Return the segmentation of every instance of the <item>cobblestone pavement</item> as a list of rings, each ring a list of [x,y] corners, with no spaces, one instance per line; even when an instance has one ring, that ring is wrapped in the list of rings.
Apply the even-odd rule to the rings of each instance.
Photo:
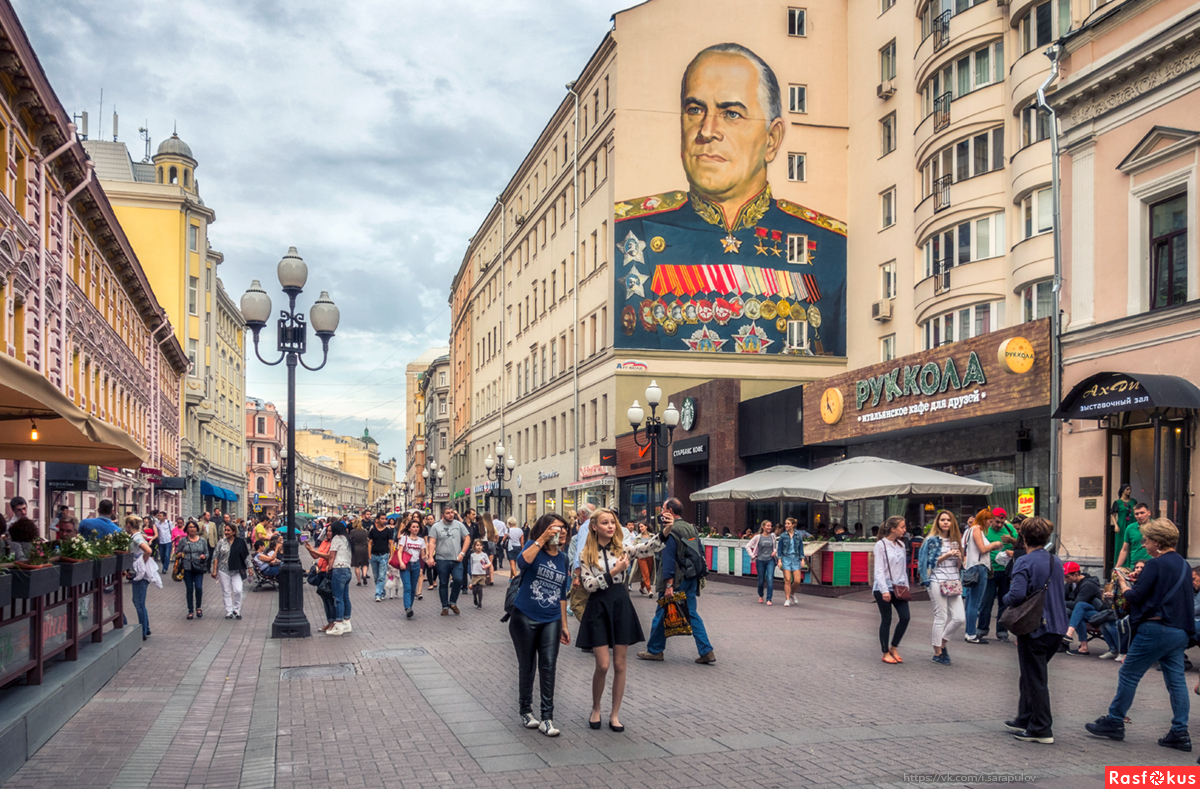
[[[904,665],[883,665],[877,653],[878,611],[865,593],[834,600],[804,596],[799,607],[759,606],[751,587],[711,582],[700,604],[719,662],[697,666],[691,638],[671,638],[662,664],[631,660],[620,734],[587,729],[592,659],[574,647],[563,648],[558,665],[555,721],[564,733],[555,740],[521,728],[517,719],[515,661],[505,625],[499,624],[504,592],[499,577],[478,612],[464,594],[461,616],[440,617],[436,589],[416,604],[416,618],[405,621],[400,600],[373,603],[373,588],[352,586],[353,634],[279,642],[267,638],[278,600],[275,592],[248,593],[242,622],[224,620],[217,584],[208,579],[205,618],[186,622],[182,584],[169,582],[148,596],[153,634],[141,650],[5,787],[288,787],[320,789],[343,786],[568,787],[845,787],[902,785],[905,773],[948,773],[969,784],[963,773],[1030,776],[1039,786],[1096,787],[1106,764],[1191,765],[1196,757],[1156,746],[1170,724],[1168,697],[1157,672],[1149,672],[1138,694],[1124,744],[1094,740],[1083,731],[1083,724],[1104,712],[1115,688],[1115,663],[1060,655],[1050,664],[1055,745],[1020,744],[1004,733],[1002,721],[1015,714],[1017,674],[1014,644],[952,646],[953,667],[931,664],[929,603],[918,603],[901,651]],[[281,678],[281,669],[335,665],[346,674],[332,678]],[[319,598],[306,586],[306,608],[315,627],[323,623]],[[648,598],[634,598],[647,632],[654,605]]]

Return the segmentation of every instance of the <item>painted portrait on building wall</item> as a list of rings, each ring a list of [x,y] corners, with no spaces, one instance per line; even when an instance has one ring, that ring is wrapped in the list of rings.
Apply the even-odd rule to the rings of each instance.
[[[616,347],[717,353],[845,355],[846,227],[842,222],[773,195],[766,168],[780,153],[785,134],[779,83],[771,67],[747,47],[729,42],[702,49],[683,70],[680,94],[680,153],[688,188],[615,203],[615,299],[621,318]]]

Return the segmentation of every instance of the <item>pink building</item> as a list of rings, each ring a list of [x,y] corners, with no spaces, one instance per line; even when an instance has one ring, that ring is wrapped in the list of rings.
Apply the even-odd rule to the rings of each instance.
[[[1196,451],[1196,418],[1200,397],[1200,272],[1197,267],[1197,173],[1200,154],[1200,17],[1188,0],[1128,0],[1099,7],[1060,43],[1062,73],[1049,100],[1059,116],[1062,175],[1063,285],[1063,417],[1061,477],[1063,546],[1073,557],[1111,564],[1122,548],[1123,524],[1114,524],[1109,512],[1122,484],[1131,484],[1133,500],[1148,503],[1155,515],[1172,519],[1181,529],[1180,553],[1197,555],[1200,520],[1190,496],[1200,485],[1200,466]]]
[[[275,404],[256,398],[248,398],[245,405],[247,461],[247,491],[248,517],[253,514],[256,494],[262,508],[278,506],[284,493],[281,470],[284,464],[282,453],[285,447],[287,423],[277,411]]]

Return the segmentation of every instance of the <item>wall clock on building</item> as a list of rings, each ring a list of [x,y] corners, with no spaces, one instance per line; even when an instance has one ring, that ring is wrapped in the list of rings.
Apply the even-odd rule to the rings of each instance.
[[[820,409],[822,418],[825,423],[831,425],[836,424],[842,418],[844,407],[844,399],[840,389],[831,387],[825,390],[821,398]]]
[[[686,397],[683,401],[680,413],[680,426],[686,431],[690,431],[694,426],[697,416],[696,400],[692,397]]]

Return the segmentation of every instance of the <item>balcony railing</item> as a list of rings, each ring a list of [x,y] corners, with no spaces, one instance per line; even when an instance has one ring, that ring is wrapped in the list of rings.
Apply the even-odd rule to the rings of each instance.
[[[951,203],[950,192],[952,180],[952,176],[947,175],[935,180],[933,184],[934,210],[935,213],[949,207]]]
[[[952,267],[952,263],[950,259],[945,259],[934,262],[934,282],[935,294],[940,294],[949,291],[951,286],[950,273]]]
[[[946,128],[950,123],[950,112],[953,95],[948,91],[935,98],[933,114],[934,116],[934,131],[937,132]]]
[[[934,19],[932,32],[933,40],[933,51],[937,52],[947,46],[950,40],[950,25],[951,13],[948,9]]]

